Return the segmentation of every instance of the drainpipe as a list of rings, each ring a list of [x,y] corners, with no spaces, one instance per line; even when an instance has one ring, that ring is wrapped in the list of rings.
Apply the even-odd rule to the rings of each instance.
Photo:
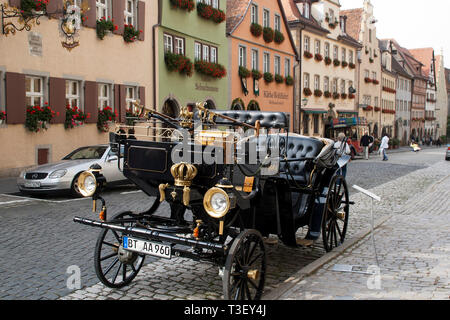
[[[161,26],[162,12],[162,0],[158,0],[158,20],[157,24],[153,25],[152,29],[153,35],[152,44],[153,58],[152,56],[153,62],[153,108],[156,112],[157,110],[157,102],[156,77],[156,69],[157,65],[156,64],[158,60],[157,58],[156,45],[156,38],[157,40],[156,32],[157,28]]]
[[[305,27],[303,24],[299,29],[299,37],[298,41],[299,45],[299,50],[298,54],[299,54],[298,60],[299,70],[299,76],[298,74],[299,79],[298,94],[299,110],[298,133],[301,134],[301,125],[302,105],[301,95],[302,89],[302,54],[301,54],[303,46],[302,43],[302,38],[303,40],[302,34]],[[296,110],[295,102],[294,102],[294,110]],[[295,79],[295,84],[297,84],[297,82]]]

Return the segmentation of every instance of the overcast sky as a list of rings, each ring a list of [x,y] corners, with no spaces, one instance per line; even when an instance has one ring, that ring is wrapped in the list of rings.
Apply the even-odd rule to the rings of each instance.
[[[401,46],[409,49],[431,47],[435,49],[435,54],[440,55],[442,48],[444,55],[444,65],[450,69],[450,0],[370,0],[374,8],[374,16],[378,20],[377,27],[377,36],[379,39],[388,38],[393,38],[397,40]],[[343,9],[362,8],[364,0],[339,0]]]

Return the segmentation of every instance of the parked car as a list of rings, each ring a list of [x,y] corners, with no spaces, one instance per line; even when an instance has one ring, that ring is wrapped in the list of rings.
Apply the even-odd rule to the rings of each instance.
[[[448,161],[450,161],[450,143],[448,146],[447,144],[446,159]]]
[[[38,166],[22,171],[17,180],[18,187],[21,192],[29,194],[40,194],[69,191],[72,195],[76,196],[80,195],[77,182],[79,174],[89,169],[90,166],[96,163],[102,167],[102,173],[105,177],[108,184],[124,184],[128,181],[118,168],[118,155],[116,150],[112,150],[109,145],[95,145],[82,147],[75,150],[56,163],[46,164]]]

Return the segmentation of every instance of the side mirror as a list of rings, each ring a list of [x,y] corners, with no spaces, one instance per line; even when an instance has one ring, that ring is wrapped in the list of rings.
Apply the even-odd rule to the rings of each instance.
[[[118,160],[118,156],[114,155],[113,156],[109,156],[107,159],[107,162],[111,162],[116,161]]]

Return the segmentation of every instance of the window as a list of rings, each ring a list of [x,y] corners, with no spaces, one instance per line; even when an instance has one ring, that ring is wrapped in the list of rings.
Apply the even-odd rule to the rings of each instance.
[[[44,79],[40,77],[25,76],[26,96],[26,105],[29,106],[43,106],[44,102],[44,89],[43,91]]]
[[[329,77],[324,77],[324,92],[329,92]]]
[[[319,115],[315,114],[313,116],[313,120],[314,134],[318,134],[319,132]]]
[[[130,25],[137,26],[136,21],[136,4],[135,0],[125,0],[125,5],[124,16],[125,24]]]
[[[324,53],[326,58],[327,56],[329,59],[330,55],[330,44],[327,42],[325,42]]]
[[[246,48],[242,46],[239,46],[239,66],[246,67]]]
[[[211,58],[211,62],[213,63],[217,63],[218,59],[217,54],[217,49],[216,47],[212,47],[210,48]]]
[[[314,89],[316,90],[320,90],[320,77],[319,75],[315,75],[314,78]]]
[[[372,79],[376,80],[377,78],[377,73],[376,72],[372,72]]]
[[[291,75],[291,63],[290,59],[286,58],[285,61],[285,77],[287,77]]]
[[[80,107],[80,92],[79,87],[80,89],[79,81],[66,80],[65,83],[65,88],[66,106],[75,107]]]
[[[329,11],[329,14],[330,22],[334,22],[335,21],[334,16],[334,12],[331,8]]]
[[[274,71],[275,75],[280,75],[281,73],[281,58],[279,56],[275,56],[274,59]]]
[[[269,10],[265,9],[263,11],[263,27],[270,27],[270,14]]]
[[[303,85],[304,83],[303,87],[305,88],[309,88],[310,86],[310,75],[308,73],[304,73],[304,81]]]
[[[342,48],[342,62],[346,61],[346,49],[344,48]]]
[[[304,51],[306,52],[310,52],[310,38],[307,36],[305,36],[304,39]]]
[[[109,16],[109,9],[108,4],[109,0],[96,0],[96,14],[97,20],[103,17],[105,18]]]
[[[270,54],[268,53],[264,53],[263,60],[263,72],[265,73],[270,72]]]
[[[164,35],[164,51],[167,52],[173,52],[173,37],[171,35],[165,34]]]
[[[348,84],[349,90],[351,88],[355,89],[353,86],[353,81],[349,81]]]
[[[340,88],[341,94],[345,94],[346,93],[345,88],[345,80],[341,80]]]
[[[175,37],[175,53],[177,54],[184,55],[184,39],[182,38]]]
[[[210,47],[207,45],[202,45],[203,55],[203,61],[209,62],[210,60]]]
[[[194,49],[195,53],[194,51],[195,59],[197,61],[201,61],[202,59],[202,47],[201,43],[195,42],[194,45],[195,48]]]
[[[252,49],[252,69],[255,70],[259,70],[258,52],[258,50]]]
[[[364,72],[365,76],[365,78],[369,78],[370,77],[370,73],[369,70],[365,70]]]
[[[315,54],[320,54],[321,50],[320,51],[321,47],[321,43],[320,40],[315,40]]]
[[[134,112],[138,111],[136,106],[133,104],[136,98],[136,88],[134,87],[126,87],[126,109]]]
[[[333,59],[336,59],[337,61],[338,57],[338,48],[339,47],[335,46],[333,48]]]
[[[369,41],[371,44],[372,40],[372,31],[373,30],[369,29]]]
[[[348,61],[349,63],[353,63],[353,51],[351,50],[349,50],[349,57]]]
[[[258,6],[256,4],[252,4],[251,7],[251,22],[254,23],[258,23]]]
[[[309,116],[308,114],[304,114],[303,119],[303,134],[305,134],[305,135],[309,133]]]
[[[274,29],[281,32],[281,17],[277,14],[275,14],[274,23]]]
[[[219,9],[219,0],[212,0],[211,3],[212,7],[216,9]]]
[[[332,84],[332,91],[333,93],[337,93],[337,89],[338,91],[337,86],[338,81],[337,79],[333,79]]]
[[[98,84],[98,106],[100,110],[102,110],[106,107],[108,106],[111,107],[111,94],[110,90],[111,86],[108,84]]]

